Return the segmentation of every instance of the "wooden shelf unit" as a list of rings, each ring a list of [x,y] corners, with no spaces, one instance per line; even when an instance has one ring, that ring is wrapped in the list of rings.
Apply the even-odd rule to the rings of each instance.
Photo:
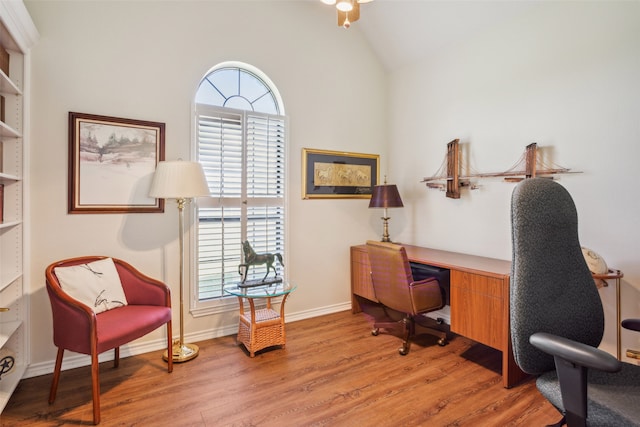
[[[26,276],[24,235],[27,225],[24,221],[25,205],[27,201],[24,177],[27,173],[25,157],[28,152],[25,131],[28,127],[29,112],[25,109],[25,100],[28,88],[30,49],[38,38],[38,33],[22,1],[1,1],[0,6],[0,47],[9,54],[8,69],[0,70],[0,95],[4,100],[4,117],[0,117],[0,178],[0,184],[3,185],[2,200],[3,219],[0,223],[0,358],[14,357],[13,368],[7,372],[0,372],[0,414],[5,407],[15,388],[25,372],[30,360],[28,349],[29,291]],[[3,370],[10,365],[5,363]]]

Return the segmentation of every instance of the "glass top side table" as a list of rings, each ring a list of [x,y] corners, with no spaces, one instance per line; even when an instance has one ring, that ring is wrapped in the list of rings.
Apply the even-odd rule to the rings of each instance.
[[[286,282],[248,287],[241,287],[237,284],[225,286],[224,291],[229,294],[238,297],[240,314],[239,315],[239,325],[237,339],[238,344],[242,343],[249,351],[250,357],[254,357],[256,352],[268,347],[277,346],[284,348],[286,344],[285,321],[284,307],[287,296],[297,288]],[[272,308],[271,298],[282,297],[279,312]],[[258,299],[266,299],[266,307],[257,309],[254,302]],[[245,309],[244,299],[249,302],[249,310]]]

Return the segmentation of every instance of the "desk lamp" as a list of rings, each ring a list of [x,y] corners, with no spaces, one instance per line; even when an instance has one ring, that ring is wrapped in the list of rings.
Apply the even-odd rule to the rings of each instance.
[[[382,242],[391,242],[388,231],[388,221],[390,218],[387,213],[387,208],[403,207],[403,203],[400,196],[396,185],[391,185],[387,184],[385,176],[385,181],[383,185],[377,185],[373,187],[372,197],[370,201],[369,208],[384,208],[384,214],[382,218],[383,222],[383,233]]]
[[[194,358],[198,355],[199,349],[197,345],[184,343],[184,291],[183,286],[184,264],[184,252],[183,248],[184,232],[184,208],[190,198],[209,196],[210,193],[202,167],[198,162],[179,161],[162,161],[158,163],[149,194],[150,197],[170,199],[176,199],[179,215],[179,247],[180,261],[179,280],[180,302],[180,339],[174,342],[171,355],[164,353],[163,357],[165,361],[171,356],[174,362],[185,362]]]

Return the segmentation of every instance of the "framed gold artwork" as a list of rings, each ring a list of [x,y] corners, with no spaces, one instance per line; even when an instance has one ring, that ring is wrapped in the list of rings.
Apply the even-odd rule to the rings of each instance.
[[[379,178],[379,155],[343,152],[303,148],[302,157],[303,170],[302,195],[303,199],[344,198],[370,198],[374,186],[378,184]]]

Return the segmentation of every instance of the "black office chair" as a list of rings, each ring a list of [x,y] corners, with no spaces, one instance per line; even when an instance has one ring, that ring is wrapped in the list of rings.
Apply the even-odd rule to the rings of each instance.
[[[538,376],[536,383],[538,389],[564,416],[557,425],[580,426],[625,426],[640,425],[640,367],[620,362],[609,354],[596,348],[600,344],[604,330],[604,315],[601,301],[596,286],[582,254],[578,237],[577,214],[573,200],[565,188],[550,179],[535,178],[522,181],[514,189],[511,202],[512,244],[513,256],[510,301],[510,315],[512,342],[515,361],[523,371]],[[637,320],[625,321],[625,328],[637,324]]]

